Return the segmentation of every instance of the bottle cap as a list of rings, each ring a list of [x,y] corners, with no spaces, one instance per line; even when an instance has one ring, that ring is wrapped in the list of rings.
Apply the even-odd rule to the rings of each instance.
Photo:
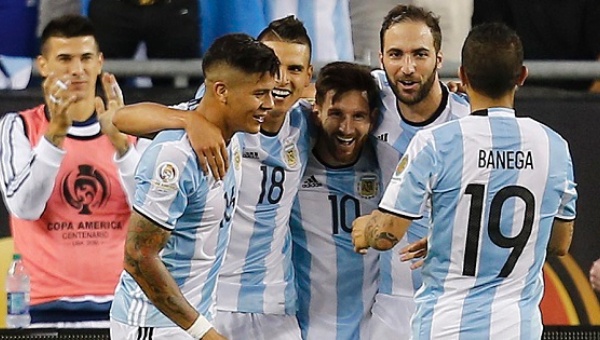
[[[14,254],[13,255],[13,260],[21,260],[22,257],[21,254],[16,253]]]

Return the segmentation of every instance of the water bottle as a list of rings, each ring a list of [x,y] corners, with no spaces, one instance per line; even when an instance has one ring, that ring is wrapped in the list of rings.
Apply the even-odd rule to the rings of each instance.
[[[25,268],[20,254],[14,254],[12,263],[11,263],[6,280],[7,304],[7,313],[6,322],[7,328],[24,328],[30,326],[31,318],[29,313],[30,295],[30,278]]]

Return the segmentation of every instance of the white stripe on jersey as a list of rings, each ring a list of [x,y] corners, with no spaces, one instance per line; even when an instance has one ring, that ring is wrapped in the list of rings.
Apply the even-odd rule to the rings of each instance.
[[[418,133],[413,140],[405,156],[406,168],[395,176],[384,195],[380,207],[399,214],[414,215],[423,210],[422,201],[432,199],[433,212],[428,254],[423,267],[423,284],[415,298],[417,306],[412,328],[414,339],[437,337],[446,339],[475,338],[501,339],[509,332],[523,339],[540,338],[542,329],[539,305],[543,291],[541,271],[554,217],[565,206],[569,218],[574,218],[576,194],[574,188],[571,159],[565,141],[556,133],[531,119],[514,117],[514,110],[495,108],[476,113],[472,116]],[[564,197],[570,198],[565,204]]]

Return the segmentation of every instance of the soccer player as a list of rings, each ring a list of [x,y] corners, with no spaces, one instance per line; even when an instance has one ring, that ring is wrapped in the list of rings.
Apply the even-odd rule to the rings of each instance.
[[[412,5],[398,5],[389,11],[382,24],[380,35],[382,70],[374,70],[373,74],[379,86],[382,104],[378,123],[371,133],[379,139],[393,146],[399,153],[398,159],[406,152],[406,148],[416,132],[469,115],[469,104],[464,96],[451,92],[439,79],[438,70],[442,65],[443,57],[441,51],[442,35],[438,19],[433,13]],[[400,249],[408,243],[412,243],[426,236],[427,226],[427,218],[413,222],[406,236],[394,250],[380,254],[380,275],[379,290],[373,310],[373,317],[371,328],[373,338],[381,338],[408,339],[410,319],[414,309],[413,294],[421,284],[420,270],[411,271],[409,263],[401,263],[399,256]],[[381,168],[385,172],[393,172],[394,166],[390,169]],[[384,159],[389,156],[383,156],[379,159]]]
[[[543,327],[539,307],[543,292],[542,267],[547,254],[566,255],[570,244],[575,215],[576,193],[571,159],[567,142],[553,130],[529,118],[516,118],[514,107],[515,90],[525,81],[527,71],[523,64],[523,47],[517,34],[502,23],[480,25],[471,30],[463,46],[460,78],[470,98],[473,112],[468,117],[417,133],[397,167],[394,177],[386,190],[379,210],[356,220],[353,225],[353,240],[357,250],[363,252],[369,247],[390,249],[406,231],[412,220],[420,218],[427,202],[432,206],[428,253],[422,266],[423,284],[416,296],[417,309],[412,321],[412,339],[451,338],[480,339],[504,339],[508,334],[517,339],[540,339]]]
[[[183,130],[170,130],[159,133],[142,156],[136,172],[136,194],[125,249],[125,269],[115,293],[115,300],[111,309],[111,337],[117,339],[138,339],[146,337],[154,339],[224,339],[211,324],[215,314],[217,277],[229,239],[230,228],[237,202],[242,170],[242,135],[233,135],[238,131],[257,134],[268,111],[273,108],[272,92],[275,84],[274,77],[279,69],[279,62],[272,49],[244,34],[231,34],[217,39],[204,56],[203,65],[206,93],[189,115],[202,115],[209,122],[221,129],[222,137],[227,143],[232,164],[222,181],[217,182],[210,173],[205,173],[200,169],[195,155]]]
[[[41,76],[45,78],[43,85],[45,104],[24,111],[5,114],[0,124],[1,190],[10,214],[11,233],[15,243],[15,251],[21,253],[31,280],[31,315],[32,327],[108,327],[110,305],[122,266],[126,227],[130,214],[130,209],[124,183],[133,183],[133,175],[138,157],[132,139],[119,132],[111,123],[111,118],[103,102],[96,94],[97,77],[102,74],[103,56],[98,47],[92,24],[84,16],[68,15],[53,19],[44,29],[41,39],[41,52],[36,61]],[[103,73],[101,80],[109,109],[124,105],[122,95],[114,76]]]
[[[317,139],[292,210],[291,225],[293,244],[293,261],[296,272],[299,306],[297,314],[304,339],[369,339],[368,326],[377,286],[378,272],[378,253],[372,252],[363,257],[355,253],[351,241],[351,224],[354,219],[377,208],[382,196],[384,184],[375,153],[375,143],[381,143],[391,149],[388,145],[369,136],[377,115],[379,92],[368,68],[347,62],[335,62],[322,67],[316,82],[316,99],[314,111]]]
[[[290,16],[273,22],[259,34],[259,40],[274,50],[281,63],[280,73],[273,91],[274,106],[265,118],[259,134],[246,136],[242,157],[243,177],[237,202],[238,208],[233,220],[230,245],[219,275],[216,326],[223,334],[232,338],[245,337],[255,339],[300,339],[300,331],[296,317],[297,299],[291,256],[291,237],[288,224],[293,200],[300,184],[300,179],[305,168],[310,146],[310,135],[308,131],[309,103],[298,102],[304,89],[309,85],[312,74],[311,57],[311,42],[302,23],[294,17]],[[157,105],[145,104],[127,107],[115,114],[115,124],[125,132],[137,134],[145,134],[168,128],[186,128],[193,146],[199,140],[210,134],[211,126],[188,115],[170,111]],[[205,152],[199,152],[201,158]]]

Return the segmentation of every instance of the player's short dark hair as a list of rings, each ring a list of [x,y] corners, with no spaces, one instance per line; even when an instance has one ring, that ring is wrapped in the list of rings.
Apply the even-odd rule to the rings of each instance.
[[[312,45],[311,40],[303,23],[293,15],[289,15],[289,16],[272,21],[267,27],[260,32],[257,39],[260,41],[278,41],[301,44],[308,46],[310,53],[312,53]],[[310,54],[309,55],[309,63],[310,61]]]
[[[350,91],[355,90],[367,93],[370,111],[373,112],[378,107],[379,101],[379,92],[375,81],[370,72],[369,67],[349,62],[340,61],[330,63],[321,68],[316,81],[316,91],[315,102],[319,105],[323,104],[327,94],[331,90],[336,91],[332,99],[334,103],[344,94]]]
[[[502,23],[485,23],[473,28],[469,33],[462,48],[462,66],[472,87],[476,90],[492,98],[498,98],[510,91],[517,85],[523,63],[524,55],[522,43],[516,32]]]
[[[212,67],[224,64],[235,68],[248,74],[252,74],[256,73],[263,74],[268,73],[274,76],[278,74],[280,64],[278,59],[273,50],[264,44],[246,34],[237,33],[235,34],[227,34],[216,39],[202,58],[202,66],[205,78]]]
[[[384,18],[380,32],[380,50],[384,52],[384,36],[386,31],[395,24],[408,21],[417,22],[423,22],[430,29],[433,39],[435,51],[436,53],[441,50],[442,34],[439,22],[439,17],[432,12],[428,11],[421,7],[409,5],[400,4],[391,9]]]
[[[50,21],[43,30],[40,41],[41,50],[43,54],[47,40],[53,37],[64,38],[71,38],[87,36],[91,36],[95,38],[95,30],[91,21],[86,17],[74,14],[68,14],[56,18]],[[98,46],[97,41],[96,44]]]

